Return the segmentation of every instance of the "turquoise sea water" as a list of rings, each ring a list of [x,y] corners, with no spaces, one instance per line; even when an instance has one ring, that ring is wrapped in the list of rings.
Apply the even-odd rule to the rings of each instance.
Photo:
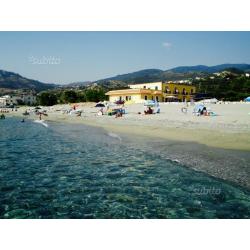
[[[103,130],[86,126],[54,123],[50,123],[48,128],[29,120],[21,124],[20,119],[9,118],[0,122],[0,218],[250,218],[250,192],[181,165],[156,152],[147,145],[137,144],[135,139],[132,144],[129,139],[110,134]]]

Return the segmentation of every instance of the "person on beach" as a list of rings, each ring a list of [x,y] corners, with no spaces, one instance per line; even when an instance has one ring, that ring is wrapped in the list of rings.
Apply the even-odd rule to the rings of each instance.
[[[149,114],[153,114],[153,109],[150,107],[149,106],[145,112],[144,110],[145,115]]]
[[[117,111],[115,117],[115,118],[122,117],[122,112],[121,111]]]
[[[102,107],[99,111],[99,115],[104,115],[104,111]]]
[[[207,115],[207,112],[206,107],[203,107],[203,108],[200,113],[200,115]]]

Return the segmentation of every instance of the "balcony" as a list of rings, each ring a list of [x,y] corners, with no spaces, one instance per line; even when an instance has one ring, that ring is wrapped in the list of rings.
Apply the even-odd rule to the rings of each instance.
[[[171,96],[178,97],[178,94],[164,93],[163,95],[164,97],[168,97],[170,96],[173,97]]]
[[[165,90],[164,93],[167,94],[171,94],[171,91],[169,90]]]

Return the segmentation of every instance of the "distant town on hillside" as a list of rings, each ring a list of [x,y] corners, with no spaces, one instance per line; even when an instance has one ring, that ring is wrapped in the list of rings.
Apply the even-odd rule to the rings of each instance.
[[[81,81],[73,83],[68,83],[63,85],[43,83],[39,81],[26,78],[16,73],[0,70],[0,96],[7,95],[22,96],[20,104],[27,100],[24,96],[29,95],[33,104],[35,99],[32,96],[37,96],[37,102],[42,99],[39,96],[44,95],[43,102],[50,104],[70,102],[77,102],[94,101],[96,102],[107,99],[105,93],[111,90],[123,89],[127,89],[129,84],[134,84],[154,82],[172,82],[176,84],[189,84],[196,87],[196,98],[209,97],[225,100],[236,101],[242,100],[250,95],[250,64],[220,64],[222,65],[210,66],[199,65],[197,66],[187,66],[177,67],[169,70],[149,69],[139,71],[131,73],[118,75],[113,77],[98,80],[93,82],[89,81]]]

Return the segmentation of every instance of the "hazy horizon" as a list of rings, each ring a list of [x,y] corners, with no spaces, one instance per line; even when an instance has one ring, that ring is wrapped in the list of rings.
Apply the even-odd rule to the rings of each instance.
[[[25,77],[48,83],[64,84],[83,81],[95,81],[101,79],[146,69],[158,69],[165,70],[180,66],[187,66],[204,65],[211,66],[228,63],[249,63],[250,53],[250,32],[0,32],[0,47],[1,51],[0,64],[0,69],[17,73]]]

